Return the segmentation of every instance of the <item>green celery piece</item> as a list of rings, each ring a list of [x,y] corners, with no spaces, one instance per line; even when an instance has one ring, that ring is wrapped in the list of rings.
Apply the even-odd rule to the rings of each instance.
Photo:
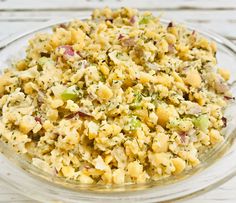
[[[195,127],[199,128],[201,131],[206,132],[209,126],[210,122],[208,116],[204,115],[202,115],[200,116],[194,120],[194,123]]]
[[[46,57],[42,57],[38,59],[38,63],[42,68],[47,62],[51,61],[51,59]]]
[[[77,86],[74,85],[70,87],[65,90],[64,91],[61,95],[61,97],[64,101],[69,100],[75,100],[79,97],[79,93],[77,89]]]
[[[152,15],[147,15],[149,16],[143,16],[141,20],[139,22],[140,25],[144,24],[148,24],[150,21],[151,19],[152,21],[153,17]]]
[[[133,130],[131,131],[136,130],[137,130],[137,128],[141,127],[141,121],[134,117],[133,117],[130,122],[130,130]]]
[[[132,110],[141,109],[141,105],[138,103],[133,103],[131,104],[130,105],[130,109]]]

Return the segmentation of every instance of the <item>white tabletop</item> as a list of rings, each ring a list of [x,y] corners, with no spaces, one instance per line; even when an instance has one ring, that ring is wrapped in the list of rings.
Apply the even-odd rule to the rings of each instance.
[[[204,28],[212,30],[226,37],[236,43],[236,0],[158,0],[91,0],[49,0],[45,1],[39,0],[0,0],[0,40],[8,37],[15,33],[19,33],[40,25],[47,21],[67,17],[75,18],[90,14],[93,8],[101,8],[107,6],[113,8],[125,6],[132,7],[135,5],[135,7],[143,10],[150,10],[157,15],[162,14],[164,18],[173,19],[180,21],[185,21]],[[236,202],[236,177],[226,183],[215,189],[202,195],[186,201],[188,203],[209,203],[218,202],[231,203]],[[4,183],[0,181],[0,201],[5,203],[9,202],[13,203],[26,202],[36,202],[17,193]]]

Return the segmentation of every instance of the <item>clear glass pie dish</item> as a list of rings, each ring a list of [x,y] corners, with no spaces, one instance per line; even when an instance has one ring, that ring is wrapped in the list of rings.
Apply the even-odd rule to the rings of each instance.
[[[107,202],[111,201],[116,202],[160,202],[187,198],[207,191],[214,188],[228,180],[236,174],[236,162],[232,161],[236,158],[236,145],[235,141],[236,129],[236,119],[234,115],[236,112],[236,106],[233,102],[226,110],[225,115],[228,121],[228,126],[224,129],[225,141],[214,148],[208,151],[200,158],[202,162],[196,167],[177,176],[167,178],[154,182],[149,182],[145,184],[137,184],[115,185],[109,186],[96,184],[92,185],[80,184],[74,181],[70,181],[65,179],[52,176],[31,165],[29,161],[22,156],[18,155],[4,143],[0,142],[0,161],[1,165],[0,170],[0,178],[7,184],[20,193],[36,200],[44,202],[53,202],[57,201],[62,202]],[[52,26],[69,21],[70,20],[63,20],[59,22],[50,23],[42,27],[21,35],[1,42],[0,45],[0,68],[8,66],[13,61],[24,56],[24,50],[28,40],[37,32],[49,32]],[[207,31],[203,31],[187,25],[184,23],[190,30],[196,30],[205,37],[216,42],[218,47],[217,58],[219,66],[225,67],[230,70],[232,77],[230,81],[231,85],[231,90],[236,97],[236,88],[233,82],[236,78],[236,71],[234,67],[236,63],[236,46],[226,39],[216,34]],[[170,20],[161,20],[163,24],[168,24]]]

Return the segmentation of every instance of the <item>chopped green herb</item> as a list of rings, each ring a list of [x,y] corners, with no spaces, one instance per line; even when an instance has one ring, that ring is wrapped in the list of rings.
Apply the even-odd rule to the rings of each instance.
[[[119,59],[122,57],[122,53],[118,52],[117,51],[116,57]]]
[[[99,72],[100,77],[100,81],[103,82],[107,81],[106,80],[106,77],[102,74],[104,73]]]
[[[135,93],[134,94],[134,98],[133,102],[130,106],[131,111],[132,110],[139,109],[141,108],[141,104],[140,103],[142,100],[142,94],[139,92]]]
[[[119,52],[116,53],[116,58],[119,60],[123,61],[127,61],[128,60],[127,55],[125,55]]]
[[[133,102],[135,103],[139,103],[142,99],[142,94],[139,92],[135,93],[134,92],[135,97]]]

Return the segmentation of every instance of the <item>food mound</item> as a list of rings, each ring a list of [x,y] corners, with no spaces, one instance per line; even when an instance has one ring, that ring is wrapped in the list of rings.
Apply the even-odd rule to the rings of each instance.
[[[114,184],[135,183],[141,183],[177,174],[192,168],[200,163],[199,156],[225,139],[220,132],[226,125],[226,119],[223,115],[224,110],[232,98],[227,81],[230,76],[228,71],[217,66],[215,43],[209,41],[196,32],[171,22],[167,25],[161,23],[159,18],[155,17],[149,12],[140,13],[135,10],[124,8],[113,11],[107,8],[94,11],[90,20],[76,20],[66,24],[61,24],[53,28],[53,32],[36,34],[29,42],[25,58],[15,63],[0,76],[0,138],[20,154],[24,154],[35,166],[52,175],[84,183]]]

